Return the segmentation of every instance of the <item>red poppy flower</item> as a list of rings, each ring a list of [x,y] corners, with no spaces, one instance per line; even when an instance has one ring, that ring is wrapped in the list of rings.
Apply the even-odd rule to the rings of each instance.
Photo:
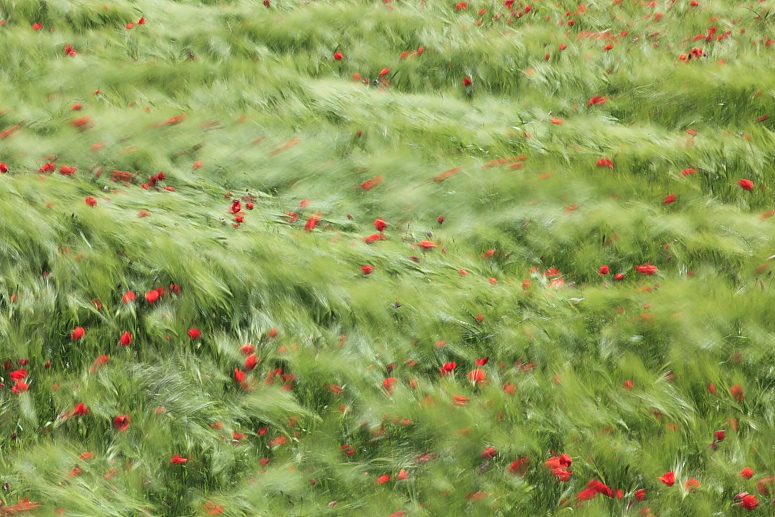
[[[675,194],[669,194],[663,201],[662,203],[664,204],[668,204],[673,203],[676,199],[677,198]]]
[[[752,191],[754,187],[754,183],[751,181],[747,179],[738,179],[737,182],[739,186],[743,189],[748,191]]]
[[[360,188],[367,191],[379,185],[383,182],[383,176],[379,175],[369,180],[364,182],[360,184]]]
[[[664,474],[664,475],[659,477],[658,479],[668,487],[672,486],[675,482],[675,476],[674,472],[670,471]]]
[[[697,170],[693,168],[686,168],[679,174],[683,177],[696,174]]]
[[[609,43],[602,48],[607,51],[612,49],[613,48],[613,44]]]
[[[386,239],[385,235],[381,233],[377,233],[366,237],[364,238],[364,242],[367,244],[371,244],[376,241],[381,240],[386,240]]]
[[[495,458],[496,455],[497,457],[497,450],[496,448],[492,446],[488,446],[482,451],[481,456],[481,457],[486,458],[491,458],[489,459]]]
[[[40,31],[42,28],[42,24],[38,23],[34,23],[32,26],[33,30],[38,31]]]
[[[390,481],[391,477],[389,474],[385,474],[377,478],[376,483],[379,485],[386,483]]]
[[[338,61],[342,60],[343,59],[343,55],[339,52],[338,51],[334,53],[334,59]]]
[[[152,290],[146,293],[145,294],[145,298],[148,303],[151,304],[158,300],[160,293],[156,290]]]
[[[74,328],[71,334],[71,339],[74,340],[79,340],[85,335],[85,331],[84,328],[79,326],[79,327]]]
[[[93,197],[90,196],[85,198],[85,203],[90,206],[93,207],[97,205],[97,200]]]
[[[28,390],[28,384],[23,381],[19,380],[15,384],[12,388],[12,393],[16,395],[17,395]]]
[[[638,501],[642,501],[641,502],[645,500],[647,496],[646,490],[644,489],[639,489],[634,492],[635,499]]]
[[[658,268],[648,262],[642,265],[637,265],[633,267],[640,273],[651,276],[658,272]]]
[[[426,240],[423,240],[419,242],[419,246],[426,250],[429,249],[433,248],[437,246],[435,242]]]
[[[623,388],[626,390],[632,390],[633,388],[633,381],[631,380],[626,380],[623,384]]]
[[[270,440],[269,444],[271,448],[276,448],[287,443],[287,437],[281,435],[271,440]]]
[[[245,359],[244,366],[245,370],[250,371],[252,371],[258,363],[258,357],[255,355],[250,355]]]
[[[390,72],[390,68],[386,67],[380,71],[380,77],[382,77],[386,75]]]
[[[105,355],[101,355],[96,358],[94,362],[90,368],[90,372],[93,373],[101,368],[106,365],[109,360],[109,356]]]
[[[122,432],[126,431],[130,424],[130,415],[126,414],[127,415],[119,415],[114,418],[114,427],[117,431]]]
[[[126,331],[121,335],[120,340],[120,345],[126,347],[130,345],[132,340],[132,338],[130,332]]]
[[[456,369],[456,362],[446,362],[440,369],[440,374],[443,376],[449,375],[451,373]]]
[[[759,502],[755,495],[747,494],[741,498],[741,506],[747,510],[750,511],[754,509],[758,506]]]
[[[715,441],[720,442],[724,440],[725,438],[725,430],[719,430],[714,432],[714,435]]]
[[[186,463],[189,459],[180,456],[179,454],[175,454],[170,460],[171,465],[172,464],[182,464]]]
[[[684,489],[687,491],[691,491],[695,489],[700,487],[700,483],[697,479],[692,477],[693,478],[688,479],[684,484]]]
[[[312,231],[316,227],[320,220],[320,219],[319,215],[314,214],[309,217],[304,226],[305,231]],[[295,218],[291,219],[295,220]]]
[[[383,386],[388,393],[392,393],[393,388],[397,381],[397,378],[391,377],[390,377],[383,380]]]
[[[604,265],[599,268],[599,274],[601,275],[605,275],[609,274],[610,269],[609,268],[607,265]]]
[[[609,168],[613,169],[614,167],[611,159],[606,158],[602,158],[598,160],[596,164],[598,168]]]
[[[377,231],[381,232],[387,227],[387,223],[383,220],[381,218],[377,218],[374,222],[374,225]]]
[[[509,473],[517,475],[524,475],[525,472],[530,461],[528,457],[524,456],[524,457],[519,458],[510,464],[508,468]]]
[[[369,265],[364,265],[360,267],[361,271],[364,275],[368,275],[372,273],[374,269],[373,266]]]
[[[485,382],[486,378],[486,372],[481,369],[472,369],[468,374],[468,379],[475,384]]]
[[[127,291],[122,297],[122,303],[126,304],[130,302],[135,300],[136,296],[136,294],[132,291]]]
[[[549,468],[552,469],[563,467],[569,467],[572,463],[572,458],[568,454],[564,453],[559,456],[555,456],[551,457],[543,463]]]
[[[744,399],[744,394],[742,386],[739,384],[735,384],[737,385],[732,386],[729,391],[733,398],[738,402],[742,402]]]
[[[143,25],[147,22],[146,21],[144,17],[142,17],[138,20],[137,24],[139,25]]]
[[[552,474],[556,477],[558,481],[562,482],[566,482],[570,481],[571,476],[574,472],[563,467],[558,468],[552,469]]]
[[[480,358],[475,360],[475,363],[479,366],[483,366],[487,364],[489,360],[489,356],[485,356],[487,357]]]
[[[234,369],[234,375],[235,381],[239,383],[243,383],[245,378],[245,372],[242,371],[238,369]]]
[[[59,172],[63,175],[68,175],[68,176],[73,174],[78,170],[74,167],[67,166],[65,165],[61,165],[59,169]]]
[[[201,331],[197,328],[190,328],[187,333],[190,338],[193,339],[197,339],[201,337]]]
[[[754,474],[754,472],[751,468],[747,467],[741,471],[740,475],[746,479],[750,479]]]
[[[14,381],[18,381],[24,379],[27,375],[28,371],[25,369],[19,369],[9,373],[9,376],[10,380]]]
[[[463,85],[466,87],[467,87],[471,86],[472,82],[471,78],[468,76],[466,76],[463,81]]]
[[[39,168],[38,172],[44,173],[48,173],[56,171],[56,167],[55,163],[51,162],[52,163],[47,163],[43,165]]]
[[[85,404],[81,402],[78,402],[72,411],[73,414],[79,416],[83,416],[89,414],[89,410]]]
[[[409,476],[408,472],[404,469],[402,467],[396,477],[396,480],[401,481],[407,479]]]
[[[581,502],[582,501],[594,498],[598,494],[602,494],[608,497],[613,497],[613,491],[608,486],[597,480],[592,480],[587,484],[586,488],[577,494],[577,501]]]
[[[587,105],[589,107],[596,105],[600,105],[605,103],[606,101],[607,103],[608,98],[603,96],[595,95],[588,100]]]
[[[8,168],[8,167],[5,163],[1,163],[0,161],[0,173],[7,173],[9,169]]]

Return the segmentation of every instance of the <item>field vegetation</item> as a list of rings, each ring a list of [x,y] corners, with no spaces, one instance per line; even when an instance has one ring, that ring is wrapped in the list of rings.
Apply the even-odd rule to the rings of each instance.
[[[772,2],[705,0],[506,1],[482,0],[251,0],[0,0],[0,516],[348,516],[359,517],[599,515],[686,516],[772,514],[775,485],[775,295],[770,261],[775,257],[775,56]]]

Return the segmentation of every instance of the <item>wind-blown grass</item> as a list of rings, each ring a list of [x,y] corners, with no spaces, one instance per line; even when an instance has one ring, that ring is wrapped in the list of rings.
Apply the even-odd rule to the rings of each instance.
[[[298,515],[377,516],[466,515],[729,515],[745,513],[759,496],[758,512],[770,512],[775,441],[772,260],[774,75],[770,7],[706,0],[665,3],[518,3],[421,1],[213,2],[52,2],[0,0],[0,162],[8,167],[0,177],[0,478],[4,486],[0,516],[28,510],[40,515]],[[568,478],[550,466],[565,452],[572,461]],[[677,481],[670,487],[658,479],[672,470]],[[584,491],[595,480],[611,488]]]

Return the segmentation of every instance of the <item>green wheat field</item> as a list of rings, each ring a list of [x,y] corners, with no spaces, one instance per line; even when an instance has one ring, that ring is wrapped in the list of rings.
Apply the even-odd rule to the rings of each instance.
[[[0,0],[0,516],[166,517],[193,516],[453,517],[458,516],[696,516],[775,515],[775,173],[775,14],[773,0],[549,1],[427,0]]]

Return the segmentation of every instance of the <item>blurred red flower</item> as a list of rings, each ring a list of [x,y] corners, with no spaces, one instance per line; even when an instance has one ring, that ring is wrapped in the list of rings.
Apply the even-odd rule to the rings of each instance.
[[[17,395],[28,390],[28,384],[23,381],[19,380],[15,384],[12,388],[12,393]]]
[[[651,276],[658,272],[658,268],[652,264],[648,263],[641,265],[635,265],[634,267],[639,273]]]
[[[674,472],[670,471],[669,471],[664,474],[664,475],[659,477],[658,479],[667,486],[672,486],[675,482],[675,476]]]
[[[114,418],[114,426],[117,431],[122,432],[126,431],[130,424],[130,415],[126,414],[127,415],[119,415]]]
[[[747,494],[741,498],[741,506],[747,510],[750,511],[754,509],[758,506],[759,502],[755,495]]]
[[[182,464],[186,463],[189,459],[180,456],[180,455],[176,453],[170,460],[171,465],[172,464]]]
[[[456,369],[456,362],[446,362],[440,369],[440,374],[443,376],[449,375],[451,373]]]
[[[304,230],[308,231],[312,231],[317,225],[319,223],[320,219],[319,215],[314,214],[309,217],[304,226]],[[294,219],[290,222],[296,221],[294,217],[291,218]]]
[[[471,370],[468,374],[468,379],[475,384],[485,382],[486,378],[486,372],[479,368]]]
[[[729,391],[733,398],[738,402],[742,402],[744,399],[744,394],[742,386],[739,384],[735,384],[737,385],[732,386]]]
[[[258,358],[257,356],[253,354],[254,355],[250,355],[245,359],[244,366],[245,370],[250,371],[252,371],[258,363]]]
[[[747,179],[738,179],[737,182],[739,186],[743,189],[748,191],[752,191],[754,187],[754,183],[751,181]]]
[[[396,383],[398,379],[394,377],[390,377],[383,380],[383,386],[385,390],[389,393],[392,393],[393,387]]]
[[[9,376],[10,380],[15,381],[19,381],[24,379],[27,375],[28,371],[25,369],[20,369],[16,370],[9,373]]]

